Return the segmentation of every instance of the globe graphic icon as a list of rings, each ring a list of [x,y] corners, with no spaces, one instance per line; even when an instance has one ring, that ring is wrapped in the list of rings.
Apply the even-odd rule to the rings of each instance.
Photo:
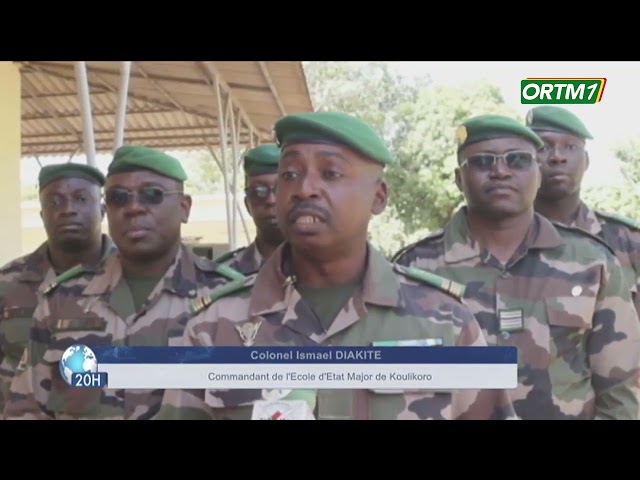
[[[70,386],[72,383],[72,377],[73,373],[92,373],[98,371],[98,365],[96,357],[93,351],[87,346],[79,344],[75,344],[67,348],[63,354],[62,358],[59,365],[61,376]]]

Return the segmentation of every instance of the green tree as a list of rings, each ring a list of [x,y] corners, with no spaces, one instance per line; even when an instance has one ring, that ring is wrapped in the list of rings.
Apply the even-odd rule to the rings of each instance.
[[[175,155],[179,156],[188,176],[186,187],[191,194],[211,194],[223,192],[223,175],[212,154],[206,150],[196,150],[198,151],[181,152]],[[231,170],[229,167],[229,182],[231,178]]]
[[[389,62],[305,62],[304,66],[311,97],[316,110],[322,111],[331,110],[339,110],[355,115],[370,123],[388,143],[392,151],[397,147],[397,143],[402,133],[402,124],[397,112],[398,106],[415,101],[420,88],[431,83],[429,78],[408,79],[394,72]]]
[[[634,218],[640,218],[640,138],[633,138],[613,148],[614,155],[620,163],[620,168],[623,175],[622,183],[614,185],[590,185],[583,189],[582,194],[583,199],[593,208],[608,212],[614,212]]]

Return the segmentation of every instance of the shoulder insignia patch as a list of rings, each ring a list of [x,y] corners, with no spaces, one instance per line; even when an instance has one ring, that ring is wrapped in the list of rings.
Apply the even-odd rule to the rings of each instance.
[[[613,248],[602,238],[578,227],[568,226],[558,223],[553,222],[553,226],[557,228],[576,233],[589,238],[595,241],[606,248],[611,254],[615,256],[615,252]]]
[[[427,235],[419,240],[404,247],[397,252],[392,256],[390,261],[395,264],[401,257],[414,248],[422,243],[442,237],[444,233],[444,229],[439,229]]]
[[[243,280],[247,278],[245,275],[230,267],[226,265],[221,264],[216,266],[215,272],[227,277],[228,278],[233,281],[238,280]]]
[[[56,288],[57,286],[83,274],[86,270],[83,265],[77,265],[66,271],[61,274],[51,283],[44,288],[43,291],[44,294],[48,294]]]
[[[192,315],[198,314],[216,301],[220,299],[236,293],[253,286],[255,276],[245,277],[241,279],[233,281],[215,289],[214,291],[204,296],[195,299],[190,302],[189,310]]]
[[[242,251],[248,247],[240,247],[240,248],[224,253],[213,260],[217,263],[222,263],[227,261],[234,257]]]
[[[464,285],[428,271],[413,267],[404,267],[397,264],[395,267],[397,271],[412,279],[437,288],[449,294],[458,300],[461,301],[464,295],[466,286]]]
[[[626,216],[615,213],[603,212],[599,211],[595,211],[596,215],[603,218],[607,220],[611,220],[615,222],[620,223],[626,226],[635,230],[640,230],[640,221]]]
[[[201,270],[208,272],[213,272],[217,273],[226,277],[230,280],[241,280],[246,278],[246,276],[240,272],[226,265],[220,264],[216,261],[205,257],[197,257],[195,261],[197,267]]]

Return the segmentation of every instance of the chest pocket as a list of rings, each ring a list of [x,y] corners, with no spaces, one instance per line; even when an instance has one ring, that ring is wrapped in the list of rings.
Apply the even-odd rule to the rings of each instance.
[[[6,308],[3,317],[0,321],[0,340],[4,354],[17,365],[22,355],[28,341],[33,318],[34,308]]]
[[[587,360],[585,351],[586,340],[592,329],[593,316],[596,306],[596,297],[584,295],[548,297],[545,301],[545,306],[549,331],[549,351],[552,358],[563,357],[568,361],[579,361],[584,364]]]
[[[57,419],[63,419],[83,417],[96,418],[103,417],[116,418],[123,415],[123,401],[116,398],[110,393],[103,389],[75,388],[70,386],[64,378],[59,366],[60,361],[65,350],[73,344],[84,344],[90,348],[96,346],[108,346],[112,344],[112,334],[108,332],[106,320],[96,317],[87,317],[83,318],[72,318],[58,319],[52,327],[50,343],[44,357],[43,368],[50,369],[51,389],[46,402],[47,408],[55,414]]]

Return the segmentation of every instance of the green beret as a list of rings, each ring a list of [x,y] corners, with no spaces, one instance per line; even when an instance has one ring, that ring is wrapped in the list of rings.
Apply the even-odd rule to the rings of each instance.
[[[549,106],[542,106],[531,109],[527,114],[526,119],[526,125],[536,131],[552,131],[571,134],[583,139],[592,139],[593,137],[581,120],[573,113],[561,107]]]
[[[490,114],[477,116],[469,119],[459,126],[456,132],[456,140],[458,151],[471,144],[486,140],[515,136],[524,138],[534,144],[537,149],[542,147],[544,143],[534,131],[512,118],[501,115]]]
[[[38,180],[40,190],[52,182],[64,178],[81,178],[99,185],[103,186],[105,182],[105,178],[101,171],[96,168],[86,164],[72,163],[71,162],[61,164],[47,165],[40,170]]]
[[[382,139],[371,126],[359,119],[342,112],[326,112],[322,111],[288,115],[278,120],[274,126],[276,142],[281,148],[293,143],[307,142],[312,143],[319,141],[330,142],[349,147],[363,155],[383,165],[388,165],[394,163],[394,159]]]
[[[277,171],[281,152],[279,146],[269,143],[271,144],[264,144],[250,150],[244,155],[244,171],[247,176],[251,176],[276,173]]]
[[[122,146],[116,150],[114,157],[108,168],[107,176],[117,173],[129,172],[140,170],[148,170],[167,177],[183,182],[187,180],[187,176],[181,164],[177,159],[158,150],[142,146]]]

